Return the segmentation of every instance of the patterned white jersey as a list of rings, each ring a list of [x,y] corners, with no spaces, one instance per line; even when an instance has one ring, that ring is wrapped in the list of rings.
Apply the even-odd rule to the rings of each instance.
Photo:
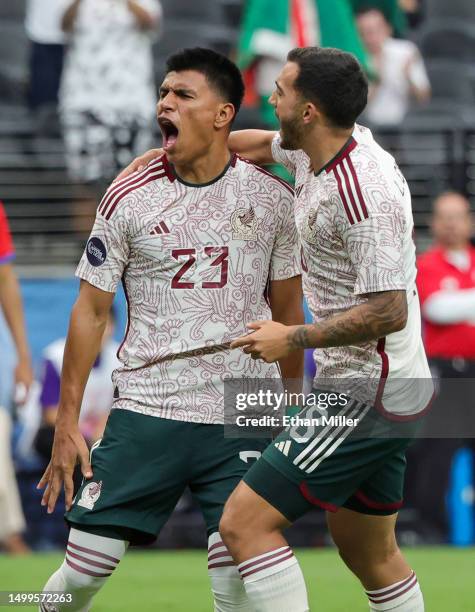
[[[165,154],[144,170],[111,186],[99,206],[94,227],[76,273],[80,278],[105,291],[114,292],[122,280],[128,304],[128,326],[118,356],[123,365],[114,372],[115,398],[113,407],[171,419],[204,423],[223,423],[224,380],[233,377],[279,377],[278,366],[253,359],[239,350],[229,350],[229,342],[247,332],[246,324],[254,320],[272,318],[266,294],[270,281],[287,279],[301,274],[298,240],[293,213],[293,190],[285,183],[264,170],[234,155],[223,173],[212,182],[200,186],[188,184],[177,177]]]
[[[426,406],[432,395],[432,383],[420,385],[420,379],[429,379],[430,375],[421,336],[420,311],[416,287],[415,246],[413,240],[413,221],[409,188],[393,157],[375,142],[369,130],[357,125],[343,149],[317,175],[311,170],[309,157],[302,151],[288,151],[281,148],[279,134],[273,140],[273,156],[295,176],[295,210],[297,229],[301,240],[304,294],[315,321],[322,320],[347,310],[363,302],[366,294],[391,290],[406,290],[408,305],[408,322],[404,329],[379,340],[355,345],[314,350],[317,368],[315,385],[320,388],[325,379],[375,379],[379,381],[378,404],[388,412],[404,416],[418,413]],[[393,386],[386,384],[392,378]]]

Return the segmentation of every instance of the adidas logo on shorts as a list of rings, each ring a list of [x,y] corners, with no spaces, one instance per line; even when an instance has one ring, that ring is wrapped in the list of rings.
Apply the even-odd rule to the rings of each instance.
[[[290,450],[291,442],[290,440],[286,440],[288,441],[284,441],[276,443],[275,444],[274,446],[286,456],[288,456],[289,450]]]

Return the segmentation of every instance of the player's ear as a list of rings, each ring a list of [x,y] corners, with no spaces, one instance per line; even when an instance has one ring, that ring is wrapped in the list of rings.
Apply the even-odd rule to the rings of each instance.
[[[235,111],[234,106],[230,103],[219,104],[216,115],[215,120],[215,126],[218,128],[222,128],[231,123],[235,115]]]
[[[305,124],[308,124],[315,120],[315,119],[319,114],[319,112],[316,106],[311,102],[306,102],[303,108],[303,112],[302,117]]]

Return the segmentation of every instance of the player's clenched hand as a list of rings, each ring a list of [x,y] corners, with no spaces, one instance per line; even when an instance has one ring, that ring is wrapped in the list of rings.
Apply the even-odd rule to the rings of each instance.
[[[89,453],[87,445],[77,425],[56,428],[51,460],[36,488],[45,489],[41,502],[41,506],[47,506],[48,514],[53,512],[64,483],[66,510],[70,509],[73,496],[73,473],[78,457],[80,462],[82,474],[86,478],[91,478],[93,474],[89,459]]]
[[[114,182],[125,178],[135,172],[143,170],[148,163],[164,154],[164,150],[160,148],[158,149],[151,149],[147,151],[142,155],[136,158],[124,169],[120,173],[116,178]]]
[[[261,359],[269,363],[279,360],[287,356],[293,349],[290,342],[290,334],[292,327],[281,324],[274,321],[267,320],[252,322],[246,326],[254,332],[238,338],[231,343],[231,348],[235,348],[242,347],[244,353],[251,354],[253,359]]]

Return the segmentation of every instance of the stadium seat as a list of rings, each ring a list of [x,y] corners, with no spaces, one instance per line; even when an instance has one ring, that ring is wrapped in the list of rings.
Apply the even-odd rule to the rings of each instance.
[[[220,6],[217,0],[208,0],[205,2],[198,2],[195,0],[162,0],[162,4],[164,13],[164,23],[165,33],[168,28],[168,20],[193,20],[195,27],[197,23],[209,24],[212,23],[219,24],[223,22],[223,17]]]
[[[454,130],[458,128],[471,127],[475,126],[475,108],[473,104],[443,98],[431,100],[429,104],[415,107],[410,109],[405,118],[401,127],[409,130],[421,127],[426,129],[433,128],[434,130],[445,129],[450,129]]]
[[[227,25],[234,28],[238,28],[240,27],[243,10],[244,6],[242,0],[220,0],[221,10]]]
[[[14,20],[21,23],[24,19],[26,11],[26,0],[0,0],[0,20]]]
[[[0,22],[0,56],[2,60],[0,64],[0,81],[3,102],[9,96],[10,99],[20,97],[25,91],[28,80],[28,56],[29,42],[24,29],[23,24],[10,21]]]
[[[432,89],[432,98],[435,100],[443,99],[475,104],[475,68],[452,60],[435,59],[427,61],[426,66]]]
[[[471,63],[475,62],[475,23],[467,23],[461,20],[449,19],[442,20],[431,20],[418,32],[416,40],[422,54],[427,60],[436,58],[450,60],[467,63]]]
[[[454,18],[464,20],[471,20],[475,21],[475,2],[472,0],[425,0],[424,5],[424,10],[426,19],[437,19]]]
[[[236,32],[223,26],[218,26],[202,24],[198,27],[196,23],[192,21],[169,21],[160,40],[155,47],[155,55],[157,64],[161,63],[163,69],[163,59],[182,48],[198,46],[208,47],[216,50],[228,55],[236,39]],[[160,71],[160,66],[157,66],[157,71]]]

